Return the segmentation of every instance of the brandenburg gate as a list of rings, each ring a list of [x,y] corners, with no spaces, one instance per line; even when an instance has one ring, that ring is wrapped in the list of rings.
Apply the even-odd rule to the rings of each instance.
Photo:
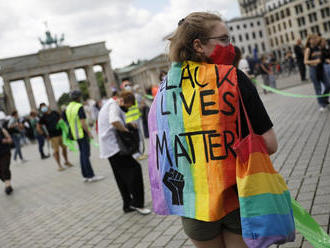
[[[24,82],[29,102],[31,109],[37,109],[35,98],[31,85],[30,79],[34,77],[42,77],[44,83],[49,104],[52,109],[58,109],[50,78],[50,74],[54,73],[65,72],[67,73],[70,89],[79,89],[74,70],[84,68],[86,75],[86,79],[88,82],[88,90],[90,98],[97,100],[101,98],[100,93],[93,67],[98,64],[102,67],[106,92],[107,96],[111,97],[111,89],[110,85],[115,84],[115,79],[112,68],[109,53],[112,51],[107,49],[104,42],[95,43],[74,47],[66,46],[62,46],[40,50],[39,53],[22,56],[0,59],[0,75],[3,79],[4,83],[4,91],[7,110],[8,114],[16,108],[12,90],[10,84],[12,81],[23,80]]]

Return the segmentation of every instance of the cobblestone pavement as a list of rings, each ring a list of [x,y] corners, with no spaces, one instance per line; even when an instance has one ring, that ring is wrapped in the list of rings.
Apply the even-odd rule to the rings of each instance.
[[[81,176],[78,160],[78,154],[70,152],[69,157],[75,166],[62,172],[56,171],[56,165],[53,159],[40,160],[38,154],[36,145],[30,145],[23,148],[23,154],[29,161],[23,164],[19,162],[12,162],[13,185],[15,190],[12,196],[6,196],[1,187],[0,196],[0,248],[51,248],[55,247],[68,248],[134,247],[138,248],[155,247],[193,247],[183,232],[181,225],[180,218],[173,216],[164,217],[153,214],[146,216],[142,216],[136,213],[123,214],[122,210],[121,201],[108,160],[99,160],[97,150],[93,147],[92,156],[92,161],[96,174],[106,176],[105,180],[94,183],[84,183]],[[313,216],[329,234],[330,201],[330,112],[320,113],[315,99],[301,98],[291,98],[273,94],[262,95],[262,97],[273,122],[279,141],[279,150],[272,158],[275,166],[286,179],[292,194]],[[145,182],[146,207],[151,207],[151,202],[147,166],[147,162],[143,160],[142,164]],[[312,84],[308,83],[286,90],[290,92],[305,94],[313,94]],[[296,242],[287,244],[280,247],[313,247],[298,234]],[[288,79],[281,79],[281,87],[299,82],[295,76]]]

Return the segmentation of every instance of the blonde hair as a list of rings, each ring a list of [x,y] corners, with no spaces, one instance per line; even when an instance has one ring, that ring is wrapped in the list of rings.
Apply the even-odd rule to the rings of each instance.
[[[310,47],[310,40],[314,38],[321,38],[316,34],[309,34],[306,40],[306,41],[305,47],[307,47],[305,48]]]
[[[169,39],[170,43],[169,50],[169,58],[171,62],[182,62],[186,60],[190,60],[200,62],[207,61],[207,58],[203,55],[196,52],[193,47],[193,41],[199,38],[202,44],[206,44],[208,40],[207,38],[216,24],[216,21],[223,22],[220,16],[216,14],[205,12],[193,12],[179,22],[178,26],[176,30],[173,35]]]

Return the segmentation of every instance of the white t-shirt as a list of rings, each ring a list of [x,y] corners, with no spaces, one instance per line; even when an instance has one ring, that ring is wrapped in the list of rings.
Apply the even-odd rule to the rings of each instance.
[[[238,68],[244,72],[246,74],[248,74],[249,70],[249,65],[247,60],[245,59],[241,59],[239,63],[239,64]]]
[[[115,134],[115,127],[111,123],[118,121],[125,125],[124,121],[125,116],[124,112],[120,109],[119,105],[115,100],[111,98],[105,102],[100,111],[98,117],[98,129],[99,149],[101,158],[108,158],[114,155],[120,151],[117,140]]]

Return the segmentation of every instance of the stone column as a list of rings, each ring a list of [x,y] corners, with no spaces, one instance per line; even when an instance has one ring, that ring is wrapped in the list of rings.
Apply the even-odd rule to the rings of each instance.
[[[107,97],[111,97],[112,95],[112,91],[111,87],[114,83],[115,85],[115,80],[112,69],[110,63],[111,62],[107,62],[107,63],[101,65],[103,70],[104,76],[104,84],[107,96]]]
[[[86,77],[87,75],[88,85],[89,97],[95,100],[99,100],[101,98],[100,95],[100,91],[97,82],[94,70],[92,65],[89,65],[85,67]]]
[[[55,97],[51,83],[50,78],[48,73],[42,75],[45,86],[48,99],[50,109],[57,110],[58,108]]]
[[[15,103],[12,92],[10,85],[10,81],[5,79],[4,80],[4,90],[6,102],[6,112],[9,116],[10,115],[12,111],[16,109]]]
[[[77,81],[76,78],[75,72],[74,69],[70,69],[66,71],[68,78],[70,86],[70,90],[79,90],[79,86]]]
[[[30,79],[29,77],[25,77],[24,80],[24,82],[26,90],[28,97],[31,110],[37,110],[36,104],[33,92],[31,85]]]

